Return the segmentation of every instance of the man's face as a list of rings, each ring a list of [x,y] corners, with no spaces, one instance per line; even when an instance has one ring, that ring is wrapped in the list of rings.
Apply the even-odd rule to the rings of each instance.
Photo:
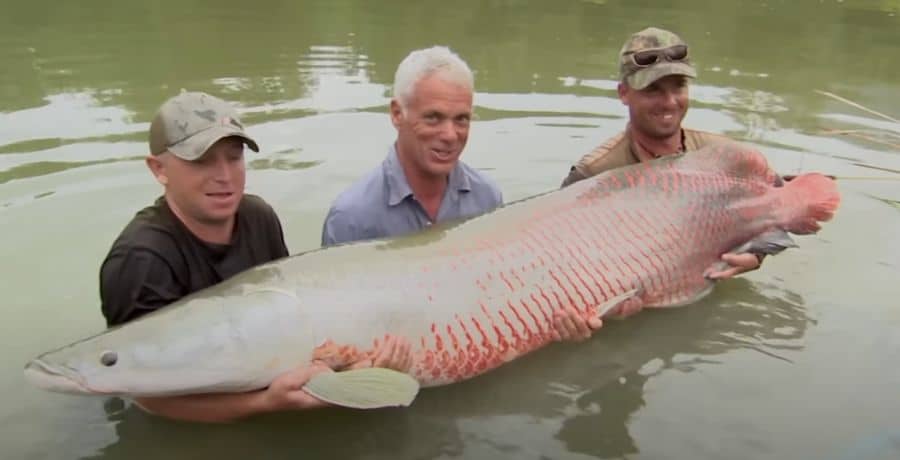
[[[681,123],[689,106],[689,95],[687,78],[680,75],[669,75],[658,80],[641,90],[636,90],[623,83],[619,84],[619,96],[623,103],[629,107],[630,120],[633,127],[644,135],[652,138],[663,139],[668,138],[680,132]]]
[[[158,161],[157,167],[150,165],[159,182],[164,185],[167,198],[175,206],[180,217],[205,225],[219,225],[227,223],[236,213],[244,191],[246,173],[243,153],[244,143],[236,137],[228,137],[218,141],[210,147],[202,157],[194,161],[183,160],[170,153],[165,153],[163,157],[155,158],[151,157],[147,162]]]
[[[467,141],[472,110],[473,95],[471,91],[463,86],[445,81],[438,75],[428,75],[417,83],[405,111],[396,99],[391,102],[391,119],[398,132],[397,144],[398,152],[414,170],[414,173],[429,177],[446,177],[456,165]]]

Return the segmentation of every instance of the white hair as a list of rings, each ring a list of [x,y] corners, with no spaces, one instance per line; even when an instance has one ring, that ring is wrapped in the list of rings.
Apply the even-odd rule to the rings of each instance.
[[[412,51],[399,65],[395,73],[393,93],[402,108],[406,108],[411,99],[417,83],[426,77],[438,73],[442,79],[448,82],[460,85],[474,92],[474,77],[470,68],[458,55],[445,46],[434,46],[429,48]]]

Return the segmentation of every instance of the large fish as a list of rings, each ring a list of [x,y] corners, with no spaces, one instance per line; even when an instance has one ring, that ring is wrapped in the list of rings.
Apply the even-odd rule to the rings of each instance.
[[[787,233],[810,234],[831,218],[840,201],[835,182],[815,172],[785,182],[769,167],[763,154],[737,143],[725,143],[701,150],[617,169],[564,188],[506,205],[490,213],[454,225],[402,237],[337,246],[308,252],[256,267],[135,321],[40,356],[26,365],[28,379],[44,389],[77,393],[146,396],[209,392],[236,392],[263,388],[284,371],[309,362],[321,351],[367,350],[386,333],[404,337],[413,344],[414,364],[408,375],[380,369],[320,374],[306,386],[310,392],[338,404],[360,408],[410,404],[420,386],[436,386],[471,378],[548,344],[552,340],[551,321],[553,312],[572,305],[585,316],[602,315],[626,301],[639,298],[647,308],[689,304],[709,292],[715,284],[704,275],[720,264],[720,255],[733,250],[775,253],[794,245]]]

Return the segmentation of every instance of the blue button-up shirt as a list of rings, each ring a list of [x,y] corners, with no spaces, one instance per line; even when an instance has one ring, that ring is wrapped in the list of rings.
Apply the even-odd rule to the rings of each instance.
[[[436,222],[432,222],[422,206],[414,196],[400,163],[393,143],[385,160],[376,168],[339,195],[331,206],[323,226],[322,239],[323,246],[354,241],[396,236],[418,231],[435,223],[476,216],[499,207],[502,203],[502,195],[498,187],[491,179],[460,161],[451,171],[437,217]]]

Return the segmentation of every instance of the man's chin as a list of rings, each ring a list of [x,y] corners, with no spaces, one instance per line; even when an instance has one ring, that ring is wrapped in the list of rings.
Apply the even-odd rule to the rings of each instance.
[[[652,137],[658,139],[668,139],[680,133],[680,125],[676,124],[677,125],[655,126],[653,127],[648,134]]]
[[[204,213],[203,220],[210,225],[223,225],[228,223],[236,215],[238,207],[237,203],[227,206],[221,206],[221,205],[206,209]]]
[[[429,166],[428,173],[433,177],[446,177],[450,174],[454,167],[456,163],[455,162],[450,164],[433,164]]]
[[[211,227],[222,227],[234,223],[233,218],[235,214],[227,215],[229,216],[207,214],[201,221],[204,226]]]

